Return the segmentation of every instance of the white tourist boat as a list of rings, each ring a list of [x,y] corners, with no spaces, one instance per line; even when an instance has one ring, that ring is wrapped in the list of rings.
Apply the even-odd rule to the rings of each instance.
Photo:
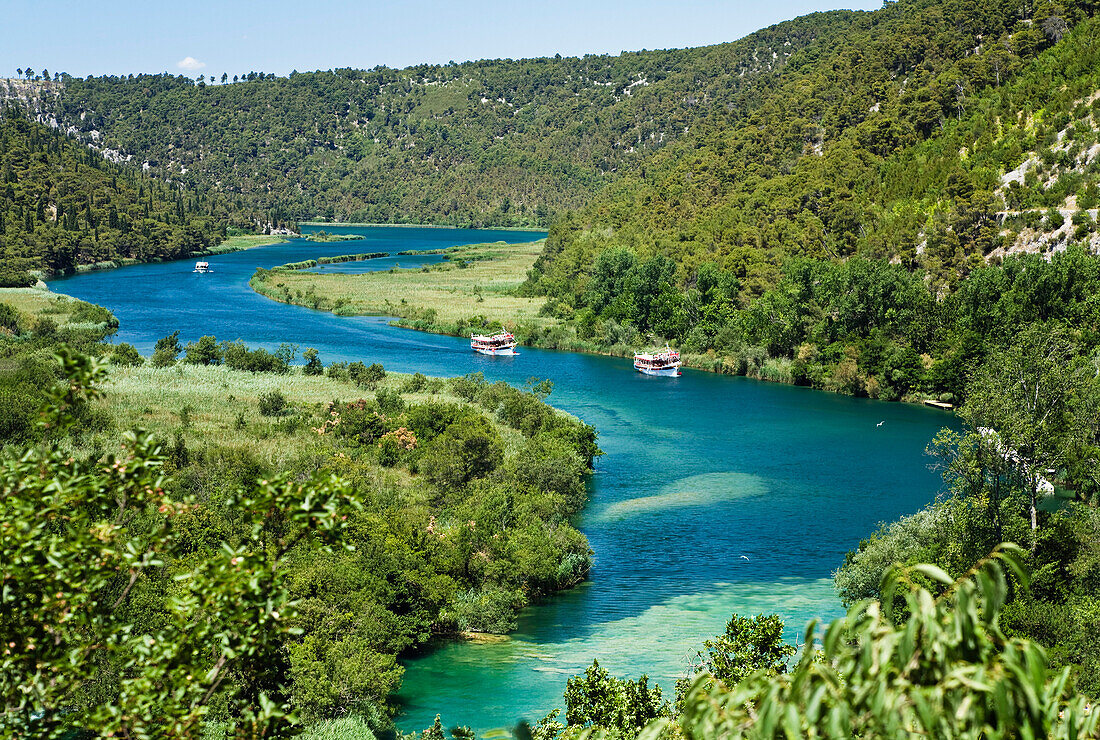
[[[671,350],[667,345],[664,350],[651,353],[634,353],[634,366],[637,371],[647,375],[676,377],[681,374],[681,364],[679,352]]]
[[[209,262],[205,261],[197,261],[194,268],[193,272],[198,273],[204,273],[211,272]]]
[[[517,343],[513,334],[507,332],[503,332],[489,336],[476,334],[471,336],[471,348],[481,354],[494,356],[499,355],[513,356],[518,354],[515,350]]]

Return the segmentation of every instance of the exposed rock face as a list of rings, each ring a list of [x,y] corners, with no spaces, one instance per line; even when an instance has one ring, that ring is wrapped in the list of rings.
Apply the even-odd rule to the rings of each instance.
[[[58,120],[53,110],[55,102],[60,96],[64,87],[64,82],[49,80],[27,80],[15,78],[0,78],[0,103],[14,103],[25,110],[29,118],[52,128],[62,130],[65,135],[81,142],[98,152],[107,160],[117,164],[132,161],[133,154],[124,154],[119,150],[98,146],[102,134],[98,130],[82,131],[74,125],[63,126]]]
[[[27,80],[15,78],[0,78],[0,102],[7,103],[14,103],[27,110],[30,117],[57,128],[56,120],[52,114],[47,112],[50,103],[60,95],[64,83],[45,80]]]
[[[1010,207],[998,214],[1005,229],[1003,233],[1012,240],[1007,245],[994,250],[986,257],[997,259],[1016,253],[1050,254],[1064,250],[1071,240],[1085,240],[1093,253],[1100,253],[1100,235],[1095,227],[1098,220],[1097,207],[1080,208],[1077,193],[1071,193],[1059,204],[1050,208],[1015,210]],[[1100,129],[1100,115],[1091,110],[1087,116],[1076,120],[1057,133],[1054,143],[1046,150],[1029,152],[1019,166],[1001,176],[1001,185],[996,191],[1007,203],[1011,203],[1011,190],[1027,188],[1029,178],[1049,191],[1061,178],[1079,176],[1094,168],[1100,153],[1100,143],[1079,143],[1083,129],[1093,138]],[[1100,97],[1100,90],[1076,102],[1090,105]],[[1089,224],[1094,226],[1090,229],[1084,228]]]

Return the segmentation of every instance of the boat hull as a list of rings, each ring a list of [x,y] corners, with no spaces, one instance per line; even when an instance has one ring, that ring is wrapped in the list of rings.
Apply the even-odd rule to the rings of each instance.
[[[679,367],[654,368],[635,366],[637,371],[647,375],[669,377],[678,377],[681,373]]]
[[[474,351],[480,354],[491,356],[514,356],[518,354],[513,347],[495,349],[493,348],[483,348],[473,347]]]

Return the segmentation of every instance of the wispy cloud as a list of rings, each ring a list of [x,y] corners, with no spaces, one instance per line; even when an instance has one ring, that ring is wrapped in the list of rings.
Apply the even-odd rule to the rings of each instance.
[[[191,71],[196,71],[204,68],[206,64],[190,56],[188,56],[178,62],[176,66],[181,69]]]

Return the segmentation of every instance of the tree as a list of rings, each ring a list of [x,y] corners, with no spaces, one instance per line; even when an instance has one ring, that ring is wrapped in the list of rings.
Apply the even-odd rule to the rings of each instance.
[[[179,339],[179,329],[171,334],[156,341],[151,361],[154,367],[165,367],[174,364],[182,349]]]
[[[1027,480],[1028,506],[1033,534],[1037,526],[1038,501],[1047,485],[1045,477],[1063,466],[1074,452],[1086,444],[1097,419],[1095,399],[1096,386],[1091,366],[1076,354],[1075,349],[1062,330],[1034,324],[1027,327],[1009,348],[994,353],[968,386],[968,399],[960,413],[974,432],[980,435],[993,450],[992,454],[1015,463],[1019,472]]]
[[[322,375],[324,370],[324,365],[319,359],[319,352],[314,348],[307,348],[303,353],[303,357],[306,361],[303,372],[307,375]]]
[[[243,539],[223,543],[207,559],[191,559],[175,525],[197,506],[191,498],[170,495],[171,480],[164,476],[162,447],[138,429],[124,435],[124,452],[116,457],[75,459],[52,443],[4,454],[0,470],[0,629],[4,642],[0,658],[0,735],[54,737],[79,735],[85,730],[113,737],[201,737],[212,704],[222,704],[234,718],[237,738],[286,733],[290,708],[281,676],[285,642],[292,633],[298,603],[288,593],[288,556],[296,548],[326,549],[337,541],[351,503],[347,486],[334,477],[316,476],[301,482],[288,475],[254,482],[228,496],[226,503],[244,517]],[[97,397],[104,370],[96,361],[61,348],[58,358],[66,380],[51,390],[43,423],[57,434],[74,425],[74,411]],[[164,590],[168,595],[159,609],[149,597]]]
[[[186,349],[185,362],[192,364],[211,365],[217,365],[221,363],[222,359],[222,354],[215,337],[207,335],[202,337],[196,342],[187,344]]]

